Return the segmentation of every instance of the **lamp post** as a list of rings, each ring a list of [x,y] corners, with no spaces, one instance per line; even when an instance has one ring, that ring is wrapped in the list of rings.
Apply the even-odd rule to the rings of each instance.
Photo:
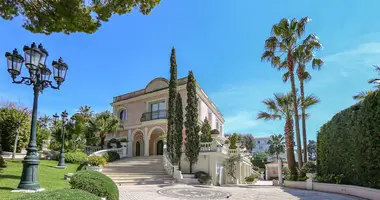
[[[38,171],[39,159],[37,155],[36,132],[38,97],[40,92],[42,93],[45,88],[50,87],[54,89],[59,89],[60,85],[65,81],[66,74],[68,67],[60,57],[58,61],[52,61],[54,78],[58,86],[54,86],[50,80],[51,70],[46,67],[46,58],[48,57],[48,53],[41,44],[37,47],[34,42],[30,47],[24,46],[23,50],[25,59],[20,55],[16,49],[11,53],[7,52],[5,55],[7,62],[8,71],[11,76],[13,84],[21,84],[23,83],[29,86],[32,85],[34,93],[33,108],[32,112],[31,129],[30,137],[26,155],[23,161],[23,169],[20,182],[18,186],[18,190],[41,190],[40,186],[38,183]],[[22,65],[24,61],[30,77],[24,77],[22,76],[20,80],[15,80],[21,73]]]
[[[65,162],[65,158],[64,154],[65,150],[64,148],[65,132],[65,126],[67,122],[67,118],[68,114],[65,109],[65,111],[61,113],[62,123],[62,130],[61,135],[62,139],[61,144],[61,149],[59,162],[56,168],[65,169],[66,167]],[[55,123],[59,118],[59,117],[56,112],[56,114],[52,116]]]

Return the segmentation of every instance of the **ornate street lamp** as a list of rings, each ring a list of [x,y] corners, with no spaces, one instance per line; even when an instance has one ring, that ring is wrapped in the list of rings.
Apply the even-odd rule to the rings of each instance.
[[[65,125],[66,127],[68,112],[67,114],[66,110],[61,114],[62,122],[62,130],[61,135],[62,139],[61,144],[61,149],[59,162],[56,168],[64,169],[66,168],[65,161],[65,157],[64,155],[65,151],[64,147],[65,133]],[[59,117],[56,112],[56,114],[52,116],[55,123],[59,118]]]
[[[66,74],[68,67],[62,60],[60,57],[58,61],[53,61],[52,66],[53,64],[54,80],[58,83],[55,87],[50,80],[51,71],[46,66],[46,60],[48,56],[48,52],[43,48],[41,44],[37,47],[34,42],[30,47],[24,45],[24,57],[21,56],[16,49],[11,53],[7,52],[5,55],[7,62],[8,71],[11,76],[13,83],[20,84],[33,85],[34,97],[32,114],[31,131],[29,142],[26,155],[23,161],[23,169],[21,179],[17,189],[24,190],[41,190],[40,186],[38,183],[38,171],[39,159],[37,155],[36,133],[38,98],[40,92],[42,93],[45,88],[50,87],[54,89],[59,89],[60,85],[65,81]],[[21,73],[24,61],[30,77],[21,77],[21,80],[15,80]]]

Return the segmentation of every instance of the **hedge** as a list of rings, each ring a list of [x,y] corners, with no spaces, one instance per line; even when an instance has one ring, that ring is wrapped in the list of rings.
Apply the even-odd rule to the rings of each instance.
[[[73,175],[70,179],[70,182],[72,189],[81,189],[96,195],[100,197],[106,197],[107,200],[118,200],[119,198],[119,193],[118,189],[116,185],[110,178],[103,174],[99,172],[93,171],[83,170],[75,173]]]
[[[317,171],[319,176],[323,177],[331,176],[336,177],[343,176],[341,183],[346,184],[350,184],[367,187],[380,188],[380,111],[380,91],[376,90],[373,94],[369,95],[362,101],[338,113],[329,121],[320,128],[317,137]]]
[[[86,200],[100,200],[100,197],[85,191],[77,189],[61,189],[57,190],[48,191],[33,193],[29,193],[26,195],[17,198],[16,200],[54,200],[52,199],[59,200],[71,200],[75,199]]]
[[[88,155],[86,153],[78,151],[74,152],[69,152],[65,153],[65,162],[70,163],[80,164],[87,159]]]

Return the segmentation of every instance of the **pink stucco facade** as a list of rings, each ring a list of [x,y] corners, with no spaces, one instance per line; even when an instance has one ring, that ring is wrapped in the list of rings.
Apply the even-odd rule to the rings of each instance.
[[[143,156],[156,155],[161,153],[159,149],[161,146],[162,135],[166,134],[167,128],[166,111],[168,107],[168,80],[161,78],[156,78],[149,83],[145,88],[137,91],[115,97],[112,105],[114,114],[122,119],[123,129],[119,134],[109,133],[107,136],[107,140],[114,138],[128,138],[129,142],[128,148],[129,156]],[[201,123],[206,117],[209,119],[212,129],[218,129],[223,136],[224,120],[222,115],[204,91],[198,86],[197,89],[197,94],[199,101],[199,122]],[[187,98],[186,87],[187,78],[178,79],[177,91],[181,94],[185,120]],[[161,102],[159,111],[151,112],[153,108],[151,104],[157,104]],[[121,118],[121,112],[125,112],[125,117]]]

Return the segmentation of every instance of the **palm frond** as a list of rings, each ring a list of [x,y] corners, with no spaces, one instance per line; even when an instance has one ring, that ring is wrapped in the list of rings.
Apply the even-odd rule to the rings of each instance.
[[[296,30],[297,36],[300,38],[303,34],[304,33],[306,24],[310,21],[312,20],[308,17],[305,17],[303,18],[298,22]]]
[[[304,71],[302,75],[302,80],[308,82],[306,81],[310,81],[312,78],[310,74],[308,72]]]
[[[279,43],[278,38],[274,36],[272,36],[268,38],[265,42],[265,46],[264,46],[266,50],[272,51],[276,51],[274,50],[278,47]]]
[[[265,112],[260,111],[257,116],[257,119],[263,119],[267,121],[270,120],[281,119],[281,116],[277,114],[272,114]]]
[[[307,109],[312,106],[320,102],[320,99],[316,96],[311,94],[311,95],[306,96],[304,101],[304,105],[302,105],[306,108],[304,109]]]
[[[290,73],[288,70],[287,72],[283,74],[282,78],[284,83],[286,83],[288,81]]]
[[[265,51],[262,55],[261,57],[261,61],[269,61],[275,56],[273,51]]]
[[[371,90],[366,90],[368,91],[362,91],[358,93],[359,94],[353,96],[353,99],[359,101],[363,100],[364,98],[365,100],[365,97],[373,93],[375,91]]]
[[[322,66],[324,63],[324,61],[320,58],[314,58],[312,61],[312,68],[315,69],[320,70]]]

